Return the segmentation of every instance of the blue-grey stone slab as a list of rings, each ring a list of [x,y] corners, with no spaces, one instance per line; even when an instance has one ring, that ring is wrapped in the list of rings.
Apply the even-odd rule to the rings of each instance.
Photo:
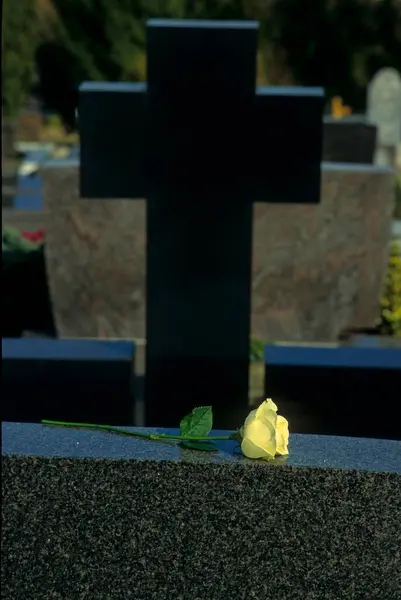
[[[17,182],[17,192],[13,202],[13,207],[18,210],[43,210],[43,180],[37,173],[30,175],[19,175]]]
[[[134,396],[133,391],[133,366],[135,354],[135,343],[123,340],[89,340],[22,338],[11,339],[5,338],[2,342],[2,394],[1,411],[2,421],[13,421],[38,422],[44,419],[79,422],[93,422],[102,424],[133,425]]]
[[[4,600],[91,599],[169,600],[176,599],[226,600],[250,598],[304,600],[399,600],[401,590],[399,567],[401,541],[401,443],[393,441],[298,435],[290,436],[290,457],[268,463],[247,460],[235,451],[235,442],[219,442],[219,453],[211,454],[181,449],[174,443],[161,443],[100,431],[47,427],[36,424],[4,423],[2,432],[3,502],[2,537],[2,588]],[[131,429],[140,432],[157,430]]]
[[[265,347],[265,395],[275,399],[292,424],[292,431],[299,433],[325,434],[401,440],[401,422],[399,416],[401,412],[401,346],[389,346],[369,345],[361,339],[358,344],[343,345],[337,347],[292,345],[269,345]]]

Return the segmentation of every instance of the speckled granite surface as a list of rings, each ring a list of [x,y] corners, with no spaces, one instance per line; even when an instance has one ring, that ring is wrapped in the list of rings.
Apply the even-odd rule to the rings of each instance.
[[[291,457],[271,464],[248,461],[232,454],[235,442],[222,442],[217,455],[179,449],[174,445],[94,431],[50,428],[38,425],[7,423],[3,425],[2,455],[3,469],[2,574],[3,600],[250,600],[399,600],[401,593],[400,565],[401,533],[401,442],[298,435],[291,436]]]

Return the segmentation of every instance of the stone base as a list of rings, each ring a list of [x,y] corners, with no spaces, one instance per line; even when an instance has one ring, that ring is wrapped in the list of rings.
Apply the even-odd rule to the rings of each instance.
[[[233,454],[234,442],[221,442],[219,455],[179,449],[175,444],[167,444],[101,432],[7,423],[3,425],[2,464],[2,600],[129,600],[268,600],[399,600],[401,593],[401,581],[399,577],[401,457],[401,442],[295,435],[290,439],[290,458],[269,463],[249,461]]]

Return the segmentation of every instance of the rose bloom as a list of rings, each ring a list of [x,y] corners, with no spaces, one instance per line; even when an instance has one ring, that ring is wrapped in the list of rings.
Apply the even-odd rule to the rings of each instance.
[[[271,399],[267,399],[256,409],[251,411],[240,431],[242,440],[241,445],[241,450],[245,457],[255,459],[271,459],[278,455],[288,455],[289,428],[287,419],[277,414],[278,407]]]

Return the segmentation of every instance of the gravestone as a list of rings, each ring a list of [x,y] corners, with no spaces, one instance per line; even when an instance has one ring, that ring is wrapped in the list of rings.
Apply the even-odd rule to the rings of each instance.
[[[401,443],[395,441],[299,435],[290,435],[290,457],[270,463],[246,460],[234,453],[235,442],[220,442],[218,454],[183,450],[173,443],[167,444],[97,431],[43,427],[37,424],[2,423],[2,600],[129,600],[269,600],[399,600],[401,592],[399,552],[401,544]]]
[[[147,198],[147,242],[146,399],[147,423],[157,426],[173,426],[195,405],[213,404],[217,426],[233,426],[242,420],[247,412],[253,203],[258,200],[276,203],[315,203],[319,201],[322,133],[323,91],[315,88],[261,88],[255,92],[258,24],[253,22],[173,21],[153,20],[147,26],[148,84],[86,83],[81,87],[79,114],[81,149],[81,196],[88,198]],[[290,179],[287,175],[287,141],[292,138],[299,156]],[[266,139],[275,152],[266,156]]]
[[[401,77],[398,71],[392,68],[384,68],[376,73],[369,85],[368,92],[368,119],[378,127],[378,145],[376,153],[376,163],[381,164],[395,166],[396,149],[401,140]]]
[[[273,397],[291,424],[291,431],[299,433],[322,434],[383,438],[401,440],[401,425],[398,417],[401,407],[400,401],[401,379],[401,346],[393,344],[387,346],[368,340],[359,338],[354,344],[335,347],[316,345],[268,345],[265,349],[266,374],[265,379],[265,396]]]
[[[323,134],[323,160],[329,162],[346,163],[373,164],[374,160],[376,145],[377,130],[376,126],[368,122],[365,117],[356,115],[344,117],[340,119],[329,116],[324,117]]]
[[[371,165],[322,163],[321,202],[317,205],[291,205],[256,203],[253,216],[253,232],[251,313],[251,332],[257,339],[283,341],[336,341],[341,331],[352,327],[363,328],[374,326],[379,313],[383,281],[387,268],[392,218],[394,210],[394,175],[392,169]],[[57,329],[61,337],[114,338],[132,339],[145,338],[146,290],[146,200],[82,199],[79,194],[79,161],[71,162],[69,167],[55,166],[53,162],[41,170],[44,182],[44,211],[46,234],[45,254],[50,291]],[[292,158],[289,152],[287,177],[292,176]],[[228,219],[231,211],[228,205],[226,212]]]
[[[62,421],[117,425],[132,425],[134,412],[133,381],[133,366],[135,347],[133,342],[101,340],[72,340],[31,338],[2,339],[2,350],[1,415],[2,421],[39,422],[43,419]]]

